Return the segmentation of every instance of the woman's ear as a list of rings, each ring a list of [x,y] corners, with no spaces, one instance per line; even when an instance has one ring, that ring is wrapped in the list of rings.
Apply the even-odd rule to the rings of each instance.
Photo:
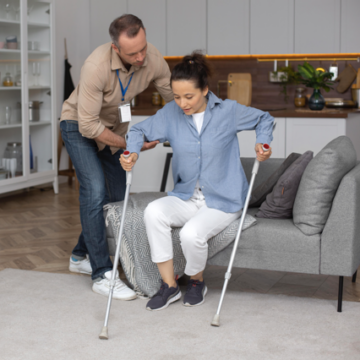
[[[206,97],[208,95],[209,89],[207,85],[202,91],[204,97]]]

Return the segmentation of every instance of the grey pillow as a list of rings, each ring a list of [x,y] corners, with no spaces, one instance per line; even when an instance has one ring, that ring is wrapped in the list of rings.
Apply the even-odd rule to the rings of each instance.
[[[307,151],[294,162],[290,166],[278,180],[272,192],[266,196],[266,200],[262,203],[256,216],[260,218],[277,218],[286,219],[292,217],[293,207],[301,178],[307,166],[313,157],[313,152]]]
[[[260,207],[263,202],[265,201],[266,197],[273,189],[280,177],[293,162],[301,156],[301,154],[295,153],[291,153],[274,173],[265,181],[254,189],[252,193],[250,202],[248,207]]]
[[[301,181],[295,202],[293,211],[294,217],[294,224],[306,235],[314,235],[322,232],[328,217],[334,197],[341,180],[356,164],[356,152],[350,139],[345,136],[340,136],[329,143],[317,154],[306,169]]]

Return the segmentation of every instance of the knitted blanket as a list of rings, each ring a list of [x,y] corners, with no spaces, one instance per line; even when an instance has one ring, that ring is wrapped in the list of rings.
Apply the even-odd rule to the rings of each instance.
[[[151,297],[158,291],[161,277],[156,264],[152,262],[150,252],[143,215],[146,207],[149,203],[159,198],[166,196],[166,193],[154,192],[146,192],[135,194],[130,196],[128,202],[123,233],[120,248],[120,262],[127,278],[136,293],[140,296]],[[233,242],[236,236],[238,230],[240,218],[230,224],[227,228],[208,241],[208,257],[209,259]],[[174,271],[180,278],[184,273],[186,261],[182,252],[179,235],[181,228],[173,228],[172,231]],[[106,226],[111,226],[117,243],[123,207],[123,202],[107,204],[103,209],[108,210],[106,218]],[[256,224],[256,219],[246,214],[243,231],[251,226]]]

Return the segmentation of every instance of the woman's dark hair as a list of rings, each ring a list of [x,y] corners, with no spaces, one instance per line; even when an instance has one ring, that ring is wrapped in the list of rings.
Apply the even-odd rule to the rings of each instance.
[[[144,26],[141,20],[137,16],[130,14],[125,14],[117,18],[110,24],[109,31],[110,36],[114,44],[119,48],[119,44],[118,41],[121,34],[125,32],[128,37],[132,38],[136,36],[141,28],[145,30]]]
[[[172,71],[170,81],[171,85],[173,81],[182,80],[191,80],[195,83],[195,88],[199,88],[203,90],[207,87],[209,83],[209,79],[213,73],[213,69],[206,58],[202,53],[198,51],[194,51],[191,55],[188,55],[183,58],[181,63],[176,64]]]

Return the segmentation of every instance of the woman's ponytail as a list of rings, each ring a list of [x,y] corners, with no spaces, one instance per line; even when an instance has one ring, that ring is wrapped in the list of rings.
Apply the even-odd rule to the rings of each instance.
[[[205,56],[199,51],[195,51],[190,55],[185,56],[180,63],[176,65],[172,71],[171,76],[170,83],[172,84],[173,81],[182,80],[191,80],[195,83],[195,88],[199,88],[203,91],[207,86],[208,88],[209,80],[213,72],[212,68]]]

